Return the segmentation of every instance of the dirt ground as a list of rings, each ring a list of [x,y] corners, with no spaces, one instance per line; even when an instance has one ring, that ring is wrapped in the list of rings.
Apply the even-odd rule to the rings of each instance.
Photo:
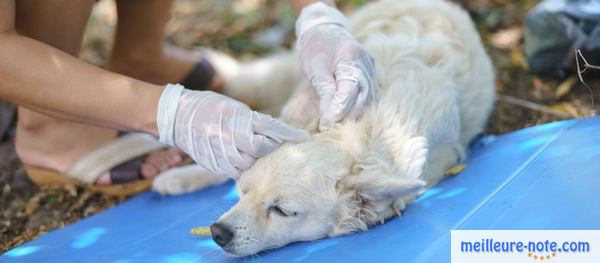
[[[564,81],[542,79],[528,73],[522,50],[522,26],[526,12],[536,4],[537,0],[504,1],[500,0],[460,0],[461,4],[467,8],[476,22],[486,46],[495,64],[498,76],[497,91],[501,94],[487,133],[497,134],[556,120],[590,116],[592,108],[590,91],[584,88],[574,76]],[[177,0],[173,10],[173,19],[166,28],[169,43],[189,49],[199,46],[215,48],[242,59],[248,59],[290,46],[293,41],[294,13],[285,1],[269,0],[242,0],[208,1]],[[0,249],[1,253],[54,229],[62,227],[122,202],[119,198],[107,196],[82,188],[68,185],[59,187],[39,188],[28,182],[23,169],[14,152],[12,138],[0,145]],[[88,62],[101,66],[109,54],[116,22],[115,5],[111,0],[102,0],[97,4],[89,21],[81,57]],[[365,2],[360,0],[337,1],[346,11],[350,12]],[[588,83],[594,89],[595,101],[600,102],[600,81],[591,79]]]

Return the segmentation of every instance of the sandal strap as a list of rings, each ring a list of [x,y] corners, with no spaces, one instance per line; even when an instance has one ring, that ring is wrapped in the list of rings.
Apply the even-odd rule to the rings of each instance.
[[[192,90],[208,90],[211,83],[215,75],[215,70],[207,59],[203,57],[180,83],[182,85],[186,88]]]
[[[65,174],[66,176],[89,183],[94,183],[98,180],[100,176],[108,172],[113,168],[123,163],[156,150],[162,149],[166,145],[159,143],[157,139],[150,135],[139,133],[132,133],[120,137],[103,145],[79,159]]]

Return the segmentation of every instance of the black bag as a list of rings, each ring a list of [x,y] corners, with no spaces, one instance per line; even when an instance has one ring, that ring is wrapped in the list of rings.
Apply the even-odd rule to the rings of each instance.
[[[537,74],[562,78],[567,77],[571,72],[575,72],[575,49],[580,49],[588,62],[596,65],[600,64],[600,0],[544,0],[532,9],[527,16],[525,24],[524,36],[525,46],[525,55],[532,72]]]

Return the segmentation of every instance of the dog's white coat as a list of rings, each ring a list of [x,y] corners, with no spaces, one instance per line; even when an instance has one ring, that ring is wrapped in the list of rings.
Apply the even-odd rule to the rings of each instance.
[[[369,3],[352,16],[354,35],[369,51],[376,63],[378,86],[374,101],[359,119],[344,121],[331,130],[323,133],[316,133],[318,110],[318,100],[312,88],[301,80],[295,54],[282,54],[241,66],[235,77],[227,81],[227,92],[237,98],[256,103],[261,98],[269,98],[272,107],[277,108],[291,92],[292,83],[300,83],[283,109],[281,117],[284,121],[313,132],[312,141],[300,144],[287,144],[256,162],[254,166],[243,174],[237,182],[240,193],[240,201],[217,221],[234,232],[234,239],[223,249],[234,256],[243,256],[302,240],[311,240],[363,230],[397,214],[427,185],[435,184],[442,178],[444,171],[459,162],[464,157],[467,143],[483,131],[494,103],[494,75],[492,66],[474,26],[467,13],[453,4],[440,0],[388,0]],[[197,172],[158,177],[153,187],[162,193],[175,194],[191,191],[222,180],[196,166]],[[281,216],[277,208],[290,216]]]

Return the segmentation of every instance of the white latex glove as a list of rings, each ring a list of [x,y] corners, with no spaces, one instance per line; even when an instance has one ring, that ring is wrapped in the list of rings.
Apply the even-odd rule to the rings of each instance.
[[[224,175],[237,179],[243,170],[247,169],[259,158],[276,149],[285,141],[294,142],[301,142],[307,139],[308,135],[305,131],[294,128],[270,116],[262,114],[252,110],[244,104],[225,96],[209,91],[196,91],[186,90],[183,86],[168,84],[162,94],[159,101],[157,116],[157,124],[161,142],[181,149],[200,165],[217,174]]]
[[[306,7],[302,11],[296,23],[297,46],[299,50],[301,64],[303,72],[316,90],[320,100],[320,110],[321,116],[318,128],[322,131],[330,128],[345,117],[357,117],[373,98],[375,87],[375,68],[373,59],[368,53],[351,35],[350,23],[340,11],[321,2],[317,2]]]

